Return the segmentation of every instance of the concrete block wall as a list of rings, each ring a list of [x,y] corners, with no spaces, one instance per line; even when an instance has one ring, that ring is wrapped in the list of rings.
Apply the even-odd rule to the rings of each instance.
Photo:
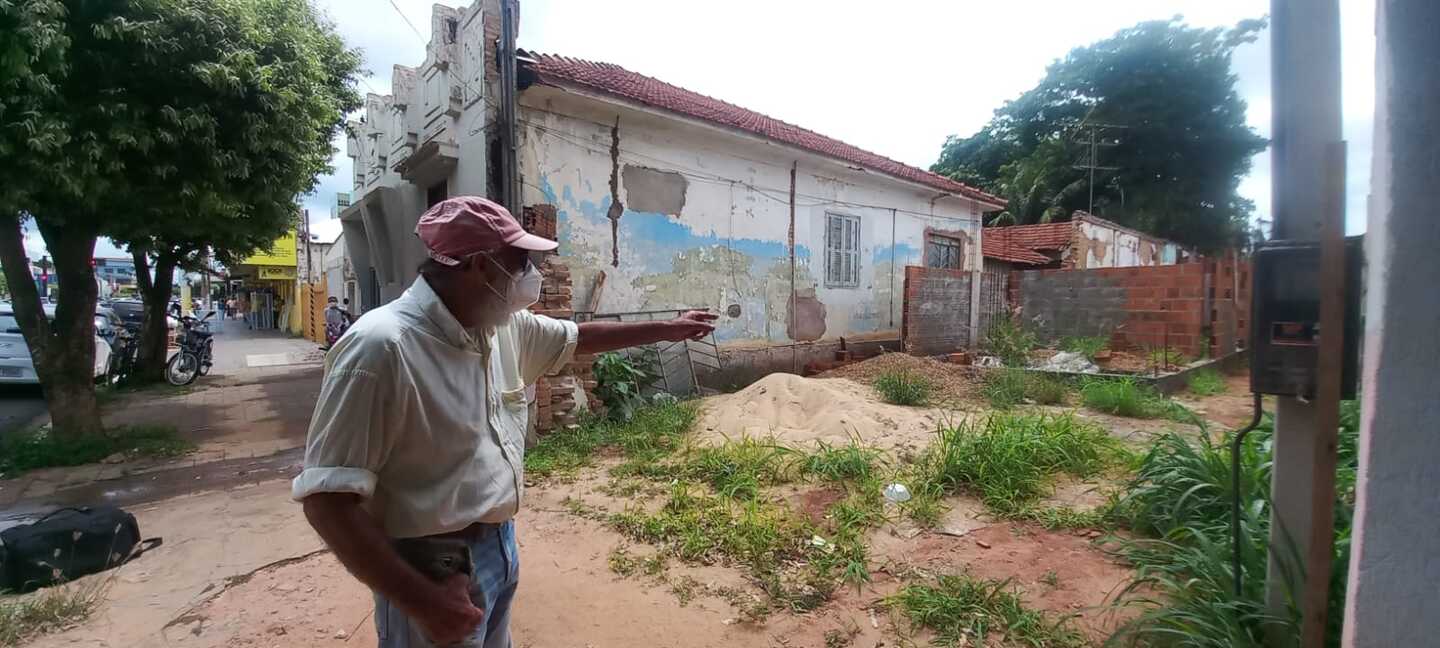
[[[905,352],[916,355],[935,355],[949,352],[968,346],[970,341],[971,275],[970,271],[907,266],[905,270],[901,339]]]
[[[1025,325],[1049,341],[1070,336],[1109,336],[1114,349],[1139,349],[1168,347],[1192,357],[1225,355],[1242,345],[1248,333],[1249,265],[1232,257],[1218,260],[1203,260],[1178,265],[1078,270],[1037,270],[1012,273],[1011,286],[1012,303],[1020,304],[1019,314]]]

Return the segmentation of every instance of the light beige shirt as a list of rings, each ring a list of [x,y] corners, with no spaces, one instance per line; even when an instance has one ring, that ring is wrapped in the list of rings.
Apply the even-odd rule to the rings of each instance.
[[[459,530],[475,522],[503,522],[517,514],[523,486],[524,437],[528,416],[525,388],[541,376],[559,369],[573,356],[579,333],[576,324],[521,311],[485,335],[477,335],[461,327],[421,276],[400,298],[361,317],[327,354],[324,380],[308,433],[303,472],[291,484],[295,500],[320,492],[354,493],[367,498],[367,506],[392,537],[415,537]]]

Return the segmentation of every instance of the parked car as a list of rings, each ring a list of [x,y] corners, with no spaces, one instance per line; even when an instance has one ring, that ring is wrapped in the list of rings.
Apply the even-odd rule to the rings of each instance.
[[[38,377],[35,370],[30,350],[21,332],[10,303],[0,303],[0,384],[38,384]],[[108,367],[111,350],[110,344],[97,334],[94,338],[95,350],[95,362],[94,377],[99,378],[104,376]],[[42,304],[46,317],[53,320],[55,306],[51,304]]]
[[[144,306],[142,301],[137,299],[115,299],[110,302],[110,308],[118,317],[132,334],[138,334],[142,326],[144,318]],[[171,316],[167,315],[167,328],[171,330],[172,334],[179,324],[178,320]]]
[[[103,339],[113,347],[117,331],[124,328],[124,322],[111,308],[105,307],[97,307],[95,319],[96,334]]]

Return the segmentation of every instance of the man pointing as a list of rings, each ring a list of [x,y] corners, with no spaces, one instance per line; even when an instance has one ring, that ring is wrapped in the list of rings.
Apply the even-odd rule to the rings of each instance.
[[[478,197],[456,197],[437,204],[420,217],[416,230],[429,255],[413,285],[398,299],[361,317],[328,353],[323,384],[309,430],[303,472],[293,481],[293,497],[302,502],[307,519],[350,572],[374,591],[376,630],[382,647],[465,646],[499,648],[510,646],[508,623],[518,577],[514,522],[523,489],[523,447],[528,414],[525,389],[541,376],[563,367],[576,353],[588,354],[648,343],[702,338],[713,330],[714,314],[692,311],[670,321],[574,323],[533,314],[526,309],[538,300],[541,288],[537,257],[556,248],[558,243],[527,233],[502,206]]]

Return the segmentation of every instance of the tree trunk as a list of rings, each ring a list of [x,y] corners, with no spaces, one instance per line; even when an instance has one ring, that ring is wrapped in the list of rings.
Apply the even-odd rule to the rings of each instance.
[[[150,276],[145,248],[132,247],[132,254],[136,267],[137,283],[144,307],[144,317],[139,339],[136,368],[132,379],[140,383],[158,382],[164,380],[164,371],[168,356],[168,321],[166,313],[173,291],[173,275],[177,258],[167,250],[156,254],[153,282]]]
[[[91,263],[97,233],[78,227],[58,227],[37,221],[37,226],[54,260],[55,279],[58,283],[59,297],[53,321],[47,319],[24,252],[21,222],[17,215],[0,215],[0,259],[12,292],[12,306],[31,355],[51,417],[53,433],[58,436],[72,438],[102,435],[103,429],[94,387],[95,340],[94,319],[98,290]]]

